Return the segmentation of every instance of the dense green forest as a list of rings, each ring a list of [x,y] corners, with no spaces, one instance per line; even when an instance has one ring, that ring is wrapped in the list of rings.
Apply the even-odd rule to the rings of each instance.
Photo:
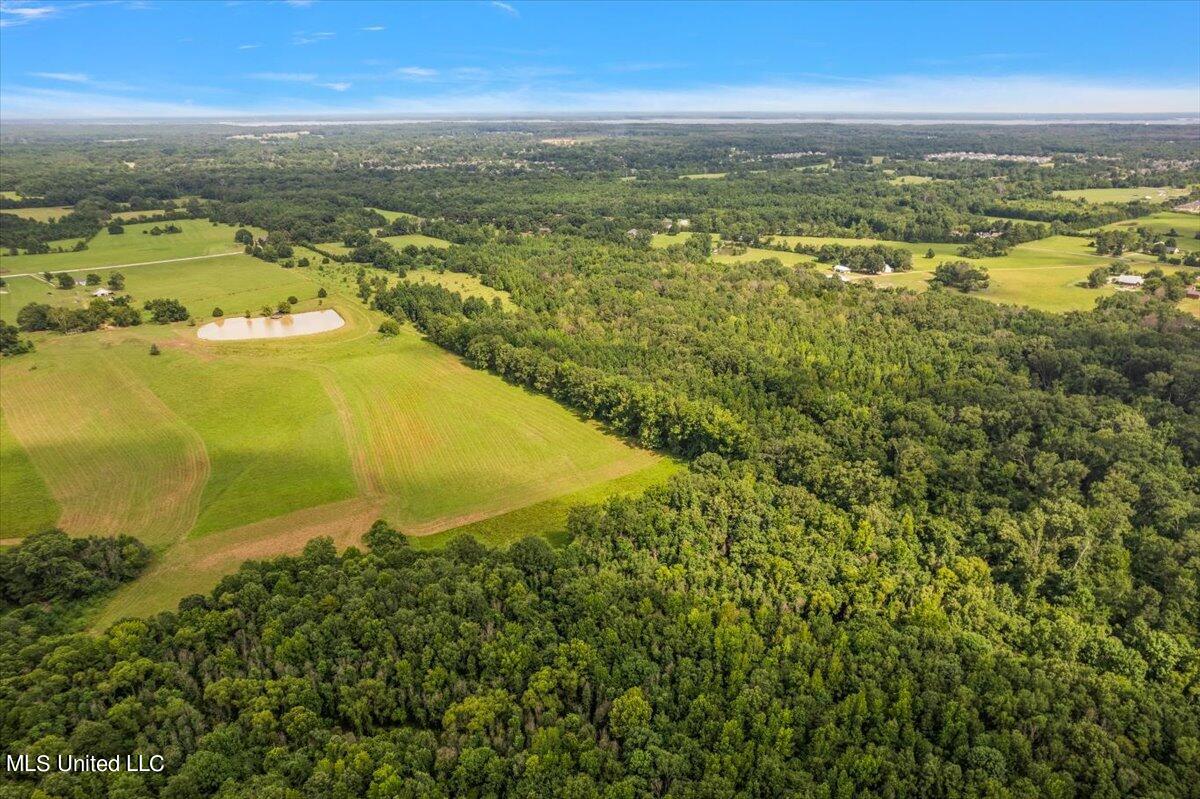
[[[135,576],[150,556],[136,541],[40,535],[0,553],[0,739],[9,753],[163,754],[163,774],[0,774],[0,797],[298,799],[468,796],[663,797],[1188,797],[1200,787],[1200,324],[1150,293],[1109,294],[1090,313],[1050,314],[936,288],[922,294],[846,283],[774,260],[714,264],[706,236],[653,250],[647,235],[685,217],[692,229],[750,243],[781,233],[950,242],[1009,218],[1008,243],[1148,215],[1150,203],[1096,204],[1052,199],[1061,188],[1196,184],[1200,171],[1197,136],[1170,126],[848,126],[613,127],[497,125],[436,125],[406,133],[334,127],[283,144],[230,141],[209,128],[136,131],[146,140],[117,146],[32,128],[4,134],[12,189],[51,205],[92,200],[96,227],[112,204],[201,197],[212,219],[262,227],[273,244],[340,241],[355,248],[360,297],[473,365],[552,398],[621,436],[688,461],[687,472],[641,495],[573,509],[564,547],[531,536],[502,551],[460,537],[439,551],[420,551],[382,520],[345,552],[317,538],[299,556],[247,563],[208,595],[188,597],[176,611],[83,634],[89,600]],[[471,275],[511,296],[516,310],[393,277],[416,266]],[[386,220],[365,207],[412,213],[381,232],[423,231],[455,246],[394,251],[371,236]],[[912,266],[907,250],[838,246],[822,258],[863,260],[861,271]],[[1054,165],[924,158],[959,151],[1055,157]],[[679,173],[729,171],[727,180],[679,180]],[[584,141],[568,148],[544,142],[568,135]],[[899,184],[900,173],[937,180]],[[108,166],[136,159],[136,173]]]

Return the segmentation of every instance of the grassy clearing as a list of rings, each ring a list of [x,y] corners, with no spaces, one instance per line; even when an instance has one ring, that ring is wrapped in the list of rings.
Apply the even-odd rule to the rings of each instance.
[[[478,297],[489,303],[498,298],[505,310],[513,310],[517,307],[512,303],[509,293],[485,285],[474,275],[451,272],[440,272],[430,269],[408,270],[405,280],[412,283],[428,283],[438,285],[450,291],[459,293],[463,297]]]
[[[1166,211],[1153,214],[1133,220],[1127,220],[1107,225],[1102,229],[1117,230],[1144,227],[1166,237],[1175,231],[1177,244],[1182,250],[1193,251],[1200,250],[1200,239],[1195,238],[1200,232],[1200,215],[1173,211]]]
[[[53,526],[59,515],[60,509],[25,451],[10,431],[0,411],[0,540],[20,538],[32,531],[46,529]]]
[[[234,252],[243,249],[233,241],[235,228],[227,225],[216,225],[206,220],[181,220],[174,223],[182,229],[182,233],[155,236],[148,233],[156,224],[150,223],[126,226],[122,234],[111,234],[104,228],[88,243],[88,249],[78,252],[52,253],[37,255],[0,256],[0,274],[40,273],[92,268]]]
[[[408,234],[404,235],[385,237],[381,239],[400,251],[410,244],[419,248],[432,247],[444,248],[450,246],[450,242],[441,239],[420,234]],[[341,256],[348,255],[354,248],[349,247],[341,242],[325,242],[315,245],[322,251]]]
[[[384,217],[389,223],[398,218],[406,218],[412,220],[419,220],[418,216],[409,213],[389,210],[371,207],[366,210],[377,212]]]
[[[546,537],[554,543],[562,543],[566,537],[566,527],[569,510],[577,505],[602,502],[610,497],[632,495],[663,482],[686,467],[671,459],[664,459],[652,465],[627,475],[484,520],[412,540],[414,546],[421,549],[435,549],[462,535],[471,535],[492,546],[505,546],[528,535],[534,534]]]
[[[132,533],[156,548],[156,560],[147,575],[126,587],[100,612],[96,623],[167,609],[188,593],[207,590],[245,559],[296,551],[313,536],[326,535],[350,545],[380,516],[416,537],[464,527],[502,543],[527,533],[556,533],[569,505],[635,489],[667,473],[660,456],[628,446],[550,400],[468,367],[408,328],[392,339],[375,332],[381,317],[353,300],[353,265],[284,269],[243,255],[141,267],[126,272],[127,287],[135,297],[174,296],[203,316],[219,304],[231,315],[294,294],[301,299],[297,311],[317,307],[316,290],[323,285],[332,293],[323,303],[345,316],[347,326],[329,333],[292,339],[220,343],[199,340],[191,325],[152,325],[71,336],[36,334],[37,352],[0,363],[4,477],[0,537],[12,540],[56,522],[74,535]],[[82,300],[31,278],[13,278],[17,301],[48,291],[56,304]],[[418,279],[455,281],[455,290],[483,291],[467,277],[415,273]],[[162,354],[147,354],[153,342]]]
[[[1117,289],[1110,287],[1090,290],[1079,285],[1093,269],[1113,261],[1109,258],[1095,255],[1086,238],[1062,236],[1054,236],[1014,247],[1008,255],[996,258],[976,259],[971,262],[987,267],[991,277],[990,288],[972,295],[992,301],[1023,305],[1044,310],[1060,312],[1091,309],[1098,298]],[[876,286],[891,286],[923,290],[936,265],[943,259],[939,257],[928,261],[915,262],[913,272],[869,277]],[[1132,254],[1125,257],[1143,271],[1157,265],[1153,258]]]
[[[73,206],[55,206],[53,207],[34,207],[11,209],[0,209],[0,213],[10,214],[23,218],[41,222],[45,222],[72,214]]]
[[[712,257],[713,262],[730,264],[760,261],[769,258],[775,258],[785,265],[790,266],[808,265],[816,262],[812,255],[750,247],[734,255],[734,247],[723,245],[716,233],[712,235],[714,249]],[[696,233],[685,232],[676,234],[652,234],[651,246],[655,248],[664,248],[677,244],[681,244]]]
[[[384,237],[382,240],[388,243],[398,250],[402,250],[408,246],[415,246],[419,248],[431,247],[440,248],[446,248],[450,246],[450,242],[442,239],[429,236],[422,234],[407,234],[405,235]]]
[[[0,198],[17,201],[22,199],[22,195],[18,192],[14,190],[4,190],[0,192]]]
[[[179,261],[131,267],[120,271],[125,277],[125,291],[138,303],[158,297],[172,297],[180,300],[197,319],[205,319],[217,305],[230,315],[239,315],[248,309],[256,315],[264,304],[274,305],[292,295],[303,301],[314,300],[318,286],[304,274],[305,269],[287,269],[242,254],[188,261]],[[8,277],[5,289],[8,293],[0,295],[0,318],[12,321],[21,307],[30,302],[38,302],[58,306],[86,306],[93,298],[91,293],[96,288],[81,285],[69,290],[56,289],[38,277]],[[111,270],[97,273],[105,280]]]
[[[1189,192],[1188,188],[1156,187],[1133,187],[1129,188],[1100,188],[1076,190],[1062,190],[1053,192],[1054,196],[1066,199],[1080,199],[1092,203],[1125,203],[1138,200],[1154,203],[1162,203],[1178,197],[1186,196]]]
[[[888,182],[894,185],[916,185],[930,183],[934,181],[932,177],[916,175],[905,175],[892,178]]]
[[[716,172],[712,173],[698,173],[679,175],[680,179],[698,180],[711,179],[722,179],[727,177],[728,173],[726,172]]]
[[[113,346],[110,338],[98,336],[67,336],[54,341],[40,341],[37,352],[4,362],[0,369],[4,387],[0,399],[5,421],[62,511],[57,523],[70,533],[107,535],[129,533],[156,547],[175,540],[192,526],[208,468],[203,442],[117,358],[102,350]],[[21,508],[31,501],[24,491],[6,492],[3,501]],[[34,533],[36,527],[13,528],[5,512],[5,538]],[[148,358],[145,348],[139,346],[141,357]]]

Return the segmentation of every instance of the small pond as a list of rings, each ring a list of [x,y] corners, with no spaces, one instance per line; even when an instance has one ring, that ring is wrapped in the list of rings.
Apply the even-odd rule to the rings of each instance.
[[[200,339],[222,341],[278,338],[307,335],[331,331],[343,326],[346,322],[334,309],[314,311],[269,317],[232,317],[217,319],[200,327],[197,334]]]

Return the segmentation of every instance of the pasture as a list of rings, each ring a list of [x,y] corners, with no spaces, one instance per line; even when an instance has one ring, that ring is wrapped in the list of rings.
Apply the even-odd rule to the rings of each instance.
[[[1080,199],[1092,203],[1126,203],[1140,200],[1151,203],[1163,203],[1179,197],[1186,196],[1190,190],[1186,188],[1158,187],[1132,187],[1128,188],[1101,188],[1074,190],[1062,190],[1053,192],[1054,196],[1072,200]]]
[[[152,235],[149,231],[157,226],[155,222],[124,226],[124,234],[111,234],[104,228],[88,242],[88,248],[82,251],[31,255],[0,255],[0,275],[13,274],[85,270],[91,268],[115,266],[188,257],[240,252],[244,249],[233,241],[235,226],[213,223],[202,219],[174,221],[182,232],[173,234]]]
[[[381,316],[352,299],[347,267],[289,269],[240,255],[126,269],[126,288],[136,297],[177,297],[203,318],[218,304],[230,315],[295,294],[299,310],[334,306],[348,321],[341,330],[299,338],[232,342],[203,341],[187,323],[115,329],[77,335],[35,334],[37,351],[0,363],[0,456],[4,478],[0,499],[0,539],[13,540],[55,523],[75,535],[129,533],[153,546],[157,558],[146,575],[122,589],[100,613],[97,623],[171,608],[185,594],[208,589],[245,559],[299,550],[310,537],[327,534],[343,546],[354,542],[376,518],[386,518],[407,534],[423,536],[461,528],[499,544],[524,534],[561,531],[569,505],[636,489],[671,472],[659,456],[630,446],[548,399],[466,366],[407,327],[390,339],[376,332]],[[26,284],[60,305],[83,299],[23,276],[9,281],[21,294],[2,295],[5,302],[24,300]],[[485,290],[465,276],[418,272],[415,280],[454,280],[456,290]],[[321,285],[331,292],[325,301],[314,296]]]
[[[1018,245],[1005,256],[981,259],[963,259],[957,253],[961,245],[949,243],[915,243],[863,238],[793,236],[774,236],[771,240],[793,247],[799,243],[815,247],[830,244],[849,246],[872,246],[878,244],[910,250],[913,255],[913,271],[883,275],[857,275],[850,278],[856,281],[869,280],[878,287],[900,287],[923,291],[937,264],[949,260],[967,260],[988,268],[991,276],[991,287],[974,295],[992,301],[1023,305],[1039,309],[1059,312],[1090,309],[1097,298],[1114,288],[1088,289],[1079,285],[1092,270],[1114,259],[1096,255],[1085,237],[1055,236]],[[831,265],[819,264],[813,256],[749,247],[744,253],[732,256],[714,252],[713,260],[718,263],[733,263],[777,258],[786,265],[829,269]],[[1200,221],[1196,216],[1180,213],[1163,213],[1137,221],[1144,225],[1147,220],[1165,230],[1174,225],[1181,233],[1195,228]],[[1153,257],[1130,252],[1124,258],[1142,272],[1159,265]],[[674,236],[657,233],[652,240],[652,246],[663,247],[684,241],[687,233]],[[931,248],[935,258],[924,257]]]
[[[264,304],[274,305],[291,295],[303,300],[313,300],[318,287],[303,269],[287,269],[241,254],[182,261],[170,261],[96,272],[105,281],[113,271],[120,271],[125,278],[125,290],[139,305],[146,300],[163,297],[178,298],[197,319],[208,318],[215,307],[220,307],[227,315],[238,315],[248,310],[256,314]],[[6,294],[0,294],[0,318],[12,321],[21,307],[30,302],[46,303],[53,306],[84,307],[93,299],[91,292],[97,287],[81,285],[86,272],[73,274],[80,283],[74,289],[64,290],[48,284],[38,276],[6,277]]]
[[[366,209],[375,212],[383,216],[389,223],[398,218],[407,218],[415,221],[419,219],[416,215],[405,212],[394,211],[373,207]]]
[[[74,209],[70,206],[49,206],[47,207],[32,207],[12,209],[0,209],[0,213],[9,214],[39,222],[46,222],[69,215]]]
[[[1113,262],[1111,258],[1096,255],[1088,245],[1088,238],[1053,236],[1016,246],[1005,256],[981,259],[964,259],[989,269],[991,284],[987,290],[971,294],[991,301],[1022,305],[1043,310],[1060,312],[1091,309],[1098,298],[1116,290],[1112,285],[1092,290],[1080,285],[1094,268]],[[936,265],[945,259],[940,257],[930,260],[914,261],[914,270],[910,272],[854,278],[859,280],[870,279],[877,287],[891,286],[923,290]],[[1129,254],[1124,258],[1140,271],[1145,271],[1158,265],[1154,259],[1140,254]]]
[[[715,172],[713,173],[698,173],[679,175],[680,179],[697,180],[703,180],[707,179],[711,180],[716,179],[723,179],[727,177],[728,173],[726,172]]]
[[[1133,220],[1127,220],[1106,225],[1101,229],[1112,230],[1133,229],[1139,227],[1145,227],[1165,237],[1173,235],[1179,248],[1186,251],[1200,251],[1200,241],[1197,237],[1200,232],[1200,215],[1174,211],[1163,211]]]
[[[505,310],[515,310],[516,306],[512,302],[508,292],[495,289],[485,285],[474,275],[446,271],[440,272],[430,269],[408,270],[405,280],[412,283],[426,283],[438,285],[450,291],[458,293],[465,299],[469,297],[478,297],[489,303],[498,298]]]
[[[420,248],[431,247],[444,248],[450,246],[450,242],[441,239],[420,234],[408,234],[404,235],[385,237],[381,239],[393,246],[396,250],[401,250],[410,245]],[[331,241],[315,245],[319,250],[338,256],[347,256],[354,249],[339,241]]]

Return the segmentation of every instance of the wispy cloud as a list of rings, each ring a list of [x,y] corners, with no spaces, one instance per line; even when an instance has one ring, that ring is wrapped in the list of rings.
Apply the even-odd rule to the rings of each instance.
[[[35,4],[24,2],[10,0],[0,3],[0,27],[12,27],[26,24],[50,17],[61,11],[63,7],[59,6]]]
[[[52,72],[33,72],[29,75],[45,79],[74,83],[86,84],[92,82],[88,74],[80,73]]]
[[[415,66],[407,66],[396,69],[393,74],[398,77],[414,79],[435,77],[439,72],[435,69]]]
[[[300,8],[312,6],[315,0],[282,0],[284,4],[294,7]]]
[[[251,50],[260,48],[261,44],[254,43],[256,44],[242,44],[237,47],[238,50]]]
[[[621,62],[608,65],[607,70],[614,73],[631,73],[679,69],[685,68],[689,65],[679,62]]]
[[[361,28],[363,31],[376,32],[385,30],[385,27],[381,25],[372,25]]]
[[[309,83],[316,81],[317,77],[314,73],[274,72],[258,72],[249,74],[247,77],[257,80],[280,82]]]
[[[286,83],[308,84],[318,87],[340,92],[348,90],[353,84],[347,81],[321,81],[315,73],[289,72],[258,72],[247,75],[247,77],[256,80]]]
[[[336,34],[333,32],[324,31],[326,32],[316,32],[312,33],[298,32],[293,36],[293,44],[303,46],[318,43],[333,38]]]
[[[512,5],[506,2],[502,2],[502,0],[491,0],[490,5],[512,16],[516,17],[520,16],[519,11]]]

